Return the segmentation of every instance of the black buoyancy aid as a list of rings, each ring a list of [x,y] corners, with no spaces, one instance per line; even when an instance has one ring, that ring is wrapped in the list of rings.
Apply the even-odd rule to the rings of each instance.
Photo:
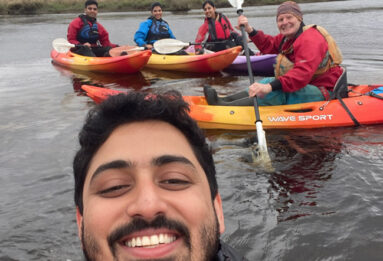
[[[215,19],[207,18],[209,35],[208,41],[212,41],[212,42],[221,40],[225,40],[229,38],[230,36],[231,31],[229,26],[229,22],[226,16],[221,13],[217,13],[218,19],[219,24],[221,25],[220,28],[216,28],[215,23]],[[220,35],[223,35],[224,37],[225,38],[219,37],[217,35],[217,31],[218,29],[220,31]]]
[[[146,38],[146,42],[150,43],[157,40],[168,38],[170,38],[169,27],[167,22],[162,19],[158,20],[151,16],[151,17],[147,18],[152,20],[152,24],[149,30]]]
[[[99,33],[97,23],[95,18],[93,22],[91,22],[93,26],[90,26],[88,20],[85,15],[81,14],[83,15],[79,15],[83,23],[83,25],[81,29],[79,31],[77,36],[77,40],[81,43],[85,43],[87,42],[92,44],[96,44],[99,39]]]

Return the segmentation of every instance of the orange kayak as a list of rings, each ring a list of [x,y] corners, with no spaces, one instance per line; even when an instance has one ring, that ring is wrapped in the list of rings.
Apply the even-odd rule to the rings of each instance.
[[[290,105],[270,106],[259,106],[261,120],[263,121],[263,128],[270,129],[320,128],[329,127],[354,126],[354,122],[341,104],[339,100],[332,100],[329,102],[314,102]],[[254,108],[251,106],[209,106],[203,96],[184,96],[184,100],[190,104],[190,116],[196,120],[201,128],[206,129],[252,130],[256,130]],[[357,86],[349,86],[349,97],[341,99],[358,122],[362,125],[383,124],[383,94],[370,95],[371,91],[383,85],[359,85]],[[121,91],[114,90],[87,85],[83,85],[82,89],[86,91],[87,95],[97,103],[101,102],[111,95],[121,93]]]
[[[235,59],[238,55],[242,48],[243,47],[238,46],[232,48],[217,52],[213,53],[209,53],[200,55],[191,54],[187,55],[172,55],[152,54],[146,66],[144,67],[148,68],[160,70],[166,70],[186,72],[208,73],[215,72],[222,70],[231,64]]]
[[[151,55],[151,50],[141,51],[135,52],[131,54],[123,56],[111,57],[89,57],[76,54],[71,52],[63,53],[59,53],[53,49],[51,52],[51,58],[53,59],[53,63],[61,66],[76,70],[97,72],[108,73],[134,73],[142,69],[147,63]]]

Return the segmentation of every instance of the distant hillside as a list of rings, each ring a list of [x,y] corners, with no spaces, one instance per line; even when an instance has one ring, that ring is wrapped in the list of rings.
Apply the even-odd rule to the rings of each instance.
[[[0,15],[20,15],[31,14],[54,13],[65,13],[82,12],[85,0],[59,0],[61,1],[53,0],[0,0]],[[149,10],[150,4],[156,1],[143,0],[139,1],[135,0],[99,0],[99,9],[103,12],[112,12],[116,11],[121,12],[126,11]],[[158,0],[164,7],[168,11],[187,11],[193,9],[201,9],[202,0]],[[243,6],[266,5],[278,4],[284,2],[284,0],[246,0]],[[214,0],[216,7],[229,7],[230,5],[227,0]],[[312,1],[314,0],[297,0],[298,3],[307,2],[327,2],[323,0]]]

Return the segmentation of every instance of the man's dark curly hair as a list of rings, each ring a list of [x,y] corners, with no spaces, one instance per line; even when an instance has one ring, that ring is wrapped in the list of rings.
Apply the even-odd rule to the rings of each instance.
[[[94,0],[87,0],[84,5],[85,5],[85,8],[90,5],[96,5],[98,8],[98,2]]]
[[[212,200],[215,198],[218,190],[215,167],[212,155],[203,133],[196,123],[188,114],[189,109],[188,105],[182,98],[181,94],[175,90],[161,94],[149,94],[141,92],[133,92],[112,96],[102,103],[89,111],[83,127],[79,134],[79,138],[80,148],[74,158],[73,165],[75,184],[74,201],[81,214],[83,213],[83,188],[86,176],[91,160],[98,150],[116,128],[123,124],[135,122],[142,122],[150,120],[156,120],[165,122],[172,125],[182,132],[188,141],[198,161],[202,167],[208,179]]]

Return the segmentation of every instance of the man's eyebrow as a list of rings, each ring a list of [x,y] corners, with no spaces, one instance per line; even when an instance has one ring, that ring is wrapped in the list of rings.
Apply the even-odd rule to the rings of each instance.
[[[161,166],[170,163],[181,163],[189,165],[193,167],[194,168],[196,168],[192,162],[188,159],[187,158],[182,156],[168,155],[164,155],[153,159],[152,164],[152,165],[157,166]]]
[[[115,160],[101,165],[96,169],[92,175],[90,182],[98,175],[104,171],[106,170],[113,169],[119,169],[131,167],[133,164],[130,162],[122,160]]]
[[[94,179],[96,177],[101,173],[107,170],[112,169],[119,169],[132,167],[134,165],[132,162],[123,160],[116,160],[100,165],[93,173],[90,182],[91,183]],[[181,163],[189,165],[195,169],[197,169],[196,168],[192,162],[188,159],[182,156],[168,155],[163,155],[152,160],[152,165],[155,166],[160,166],[171,163]]]

